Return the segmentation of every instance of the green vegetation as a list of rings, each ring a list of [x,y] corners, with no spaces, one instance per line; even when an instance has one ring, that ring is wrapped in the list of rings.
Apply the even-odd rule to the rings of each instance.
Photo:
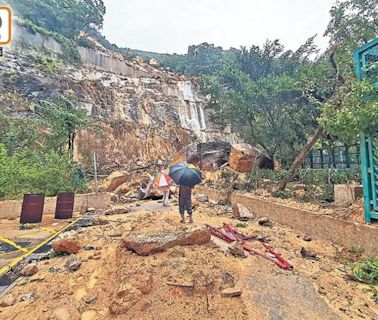
[[[238,130],[248,142],[260,148],[266,156],[279,162],[289,171],[278,188],[282,191],[303,162],[310,149],[320,141],[325,144],[332,145],[341,142],[351,143],[357,141],[357,135],[361,132],[369,134],[378,127],[378,118],[377,89],[368,81],[356,85],[353,64],[353,50],[376,37],[377,14],[375,1],[371,0],[353,1],[355,0],[337,1],[330,11],[331,19],[325,33],[331,39],[329,49],[319,56],[313,41],[314,37],[308,39],[297,51],[285,50],[279,40],[269,41],[261,48],[256,46],[235,50],[223,51],[211,45],[206,45],[206,50],[200,50],[196,61],[200,64],[209,65],[212,58],[216,60],[215,68],[208,70],[198,66],[193,70],[202,76],[202,90],[211,97],[208,107],[216,111],[214,121],[225,124],[231,123],[234,129]],[[376,74],[377,64],[373,64],[369,71],[369,75]]]
[[[47,37],[51,37],[61,44],[62,50],[61,58],[67,62],[76,63],[80,61],[80,56],[77,47],[76,42],[58,33],[50,31],[33,23],[33,22],[27,19],[20,17],[16,17],[16,23],[26,28],[33,33],[37,32]]]
[[[35,56],[33,55],[29,57],[35,62],[35,63],[39,65],[40,69],[43,70],[48,73],[52,73],[57,69],[63,65],[61,64],[63,64],[61,60],[46,56],[40,55]]]
[[[363,260],[358,262],[353,265],[353,273],[354,275],[359,281],[373,285],[374,285],[378,284],[378,259],[376,258],[369,258],[365,260]]]
[[[99,131],[93,123],[95,119],[87,115],[86,111],[77,107],[75,99],[71,97],[59,96],[53,101],[43,101],[37,104],[28,104],[14,96],[4,98],[5,103],[8,98],[10,107],[0,114],[0,170],[1,174],[0,181],[0,198],[12,199],[20,197],[24,193],[39,192],[54,196],[57,192],[70,191],[85,191],[87,187],[84,178],[80,173],[78,165],[72,160],[72,156],[76,134],[82,129],[92,129]],[[11,107],[18,106],[17,112]],[[22,110],[19,105],[23,106]]]
[[[305,170],[297,171],[294,175],[290,176],[289,183],[286,190],[277,190],[277,186],[281,181],[289,176],[288,170],[276,171],[259,169],[255,171],[252,177],[246,180],[250,181],[243,187],[249,189],[255,189],[263,187],[263,188],[272,190],[272,196],[278,198],[286,199],[290,198],[294,198],[302,202],[317,201],[325,201],[330,202],[334,200],[333,189],[335,184],[340,184],[355,181],[359,183],[361,182],[360,170],[358,168],[350,170],[330,170],[326,169],[318,170]],[[300,187],[297,191],[296,184]]]
[[[226,64],[221,71],[213,75],[203,77],[202,85],[203,91],[211,96],[209,107],[216,111],[214,121],[221,123],[230,123],[241,132],[246,141],[258,146],[269,159],[279,159],[285,163],[290,163],[306,141],[306,133],[313,130],[316,125],[316,119],[320,113],[319,105],[303,94],[303,84],[308,78],[307,74],[311,64],[309,57],[316,52],[313,43],[313,38],[311,38],[295,52],[285,50],[278,40],[268,42],[261,48],[254,46],[249,49],[244,48],[237,52],[235,62]],[[320,96],[325,96],[328,92],[318,92]]]
[[[69,39],[77,39],[82,31],[85,32],[93,28],[102,28],[103,17],[105,13],[105,7],[102,0],[87,0],[85,1],[77,0],[8,0],[5,2],[10,4],[15,11],[16,15],[28,20],[38,27],[64,36]]]
[[[78,132],[82,130],[92,130],[101,133],[100,129],[94,123],[94,118],[88,115],[86,110],[76,107],[76,100],[72,97],[60,96],[54,101],[41,101],[35,108],[35,112],[45,127],[50,129],[47,134],[48,138],[46,142],[46,146],[51,149],[56,150],[62,153],[66,150],[72,154],[74,147],[75,138]]]
[[[25,193],[44,193],[48,196],[52,196],[59,192],[71,192],[75,190],[74,172],[76,167],[74,162],[70,160],[68,154],[61,154],[49,149],[32,150],[29,148],[25,148],[18,150],[13,154],[9,154],[5,145],[0,143],[0,198],[12,199],[20,197]]]

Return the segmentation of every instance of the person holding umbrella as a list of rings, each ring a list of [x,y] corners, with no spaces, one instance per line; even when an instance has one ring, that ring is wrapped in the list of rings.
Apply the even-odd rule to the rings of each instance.
[[[159,172],[155,177],[154,183],[155,181],[155,183],[158,187],[163,189],[163,198],[162,200],[163,206],[168,206],[169,196],[170,192],[170,188],[169,187],[172,182],[172,181],[171,177],[167,175],[163,172]]]
[[[194,186],[202,181],[202,173],[194,165],[183,162],[171,166],[169,171],[169,175],[175,183],[179,185],[179,212],[181,216],[181,223],[185,223],[185,211],[187,211],[189,218],[189,223],[193,223],[192,212],[192,206],[191,199],[192,189]]]

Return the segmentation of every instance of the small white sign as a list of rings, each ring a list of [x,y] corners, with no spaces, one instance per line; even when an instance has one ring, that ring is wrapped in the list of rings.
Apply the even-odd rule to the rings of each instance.
[[[4,46],[10,44],[10,43],[12,39],[12,12],[9,6],[0,6],[0,46]]]

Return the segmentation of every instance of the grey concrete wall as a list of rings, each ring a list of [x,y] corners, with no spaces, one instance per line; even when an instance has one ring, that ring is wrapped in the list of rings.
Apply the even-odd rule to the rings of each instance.
[[[148,72],[139,66],[132,66],[120,58],[108,55],[102,52],[87,48],[81,47],[77,47],[83,64],[92,65],[104,70],[125,76],[134,78],[139,77],[151,77],[151,71]],[[39,33],[35,33],[29,32],[26,28],[16,24],[14,24],[14,39],[15,43],[24,44],[28,45],[37,49],[43,48],[57,54],[62,54],[62,46],[54,38],[45,36]]]
[[[231,203],[239,203],[251,209],[257,218],[264,216],[279,224],[287,226],[303,234],[307,234],[315,238],[326,240],[347,248],[356,247],[364,249],[365,253],[372,255],[378,255],[378,227],[358,223],[346,220],[338,219],[328,216],[314,213],[310,211],[295,208],[256,197],[235,193],[226,193],[221,191],[198,188],[196,192],[208,194],[209,199],[221,199],[228,198]]]
[[[106,55],[105,53],[99,52],[89,48],[79,47],[78,50],[81,57],[81,61],[83,64],[92,65],[102,69],[108,71],[128,77],[136,78],[139,77],[150,77],[151,75],[146,71],[141,69],[137,69],[136,67],[128,65],[126,62],[111,56]]]
[[[20,43],[28,45],[37,48],[44,48],[55,53],[60,54],[62,53],[62,49],[60,44],[54,39],[50,37],[46,37],[39,33],[31,33],[25,28],[14,23],[14,40],[16,43]]]
[[[93,193],[89,194],[79,194],[75,195],[74,212],[82,213],[86,212],[88,208],[105,209],[109,207],[111,203],[111,195],[108,193],[102,193],[98,194]],[[22,200],[16,200],[12,201],[0,201],[0,219],[17,219],[20,217],[22,205]],[[45,197],[44,210],[43,214],[55,214],[56,197]]]

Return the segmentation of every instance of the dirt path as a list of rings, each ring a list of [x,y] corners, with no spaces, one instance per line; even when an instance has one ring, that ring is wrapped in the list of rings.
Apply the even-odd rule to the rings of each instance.
[[[378,319],[376,302],[371,299],[372,293],[363,291],[368,286],[345,279],[344,265],[341,261],[346,256],[332,244],[314,239],[309,242],[303,240],[301,235],[273,223],[273,227],[264,227],[252,220],[239,230],[247,234],[257,234],[271,238],[270,244],[295,266],[293,271],[282,270],[270,262],[260,257],[237,258],[224,251],[214,243],[203,245],[170,248],[165,252],[143,257],[120,247],[120,242],[132,231],[142,234],[154,231],[185,230],[190,226],[178,223],[177,207],[173,206],[166,210],[157,202],[146,202],[133,208],[134,212],[128,214],[101,216],[97,219],[98,225],[82,229],[71,235],[79,241],[82,246],[90,246],[89,250],[81,250],[76,256],[84,261],[77,271],[69,273],[64,266],[69,257],[63,256],[38,263],[39,272],[30,278],[20,278],[15,288],[7,295],[17,300],[13,305],[0,309],[0,319],[85,319],[268,319],[276,320],[283,319]],[[225,222],[235,225],[239,222],[230,218],[229,208],[205,203],[198,206],[195,211],[195,226],[211,225],[220,226]],[[237,287],[243,291],[240,298],[224,298],[220,292],[227,287]],[[303,259],[300,253],[302,247],[315,251],[320,260]],[[262,251],[260,242],[252,242],[253,247]]]

